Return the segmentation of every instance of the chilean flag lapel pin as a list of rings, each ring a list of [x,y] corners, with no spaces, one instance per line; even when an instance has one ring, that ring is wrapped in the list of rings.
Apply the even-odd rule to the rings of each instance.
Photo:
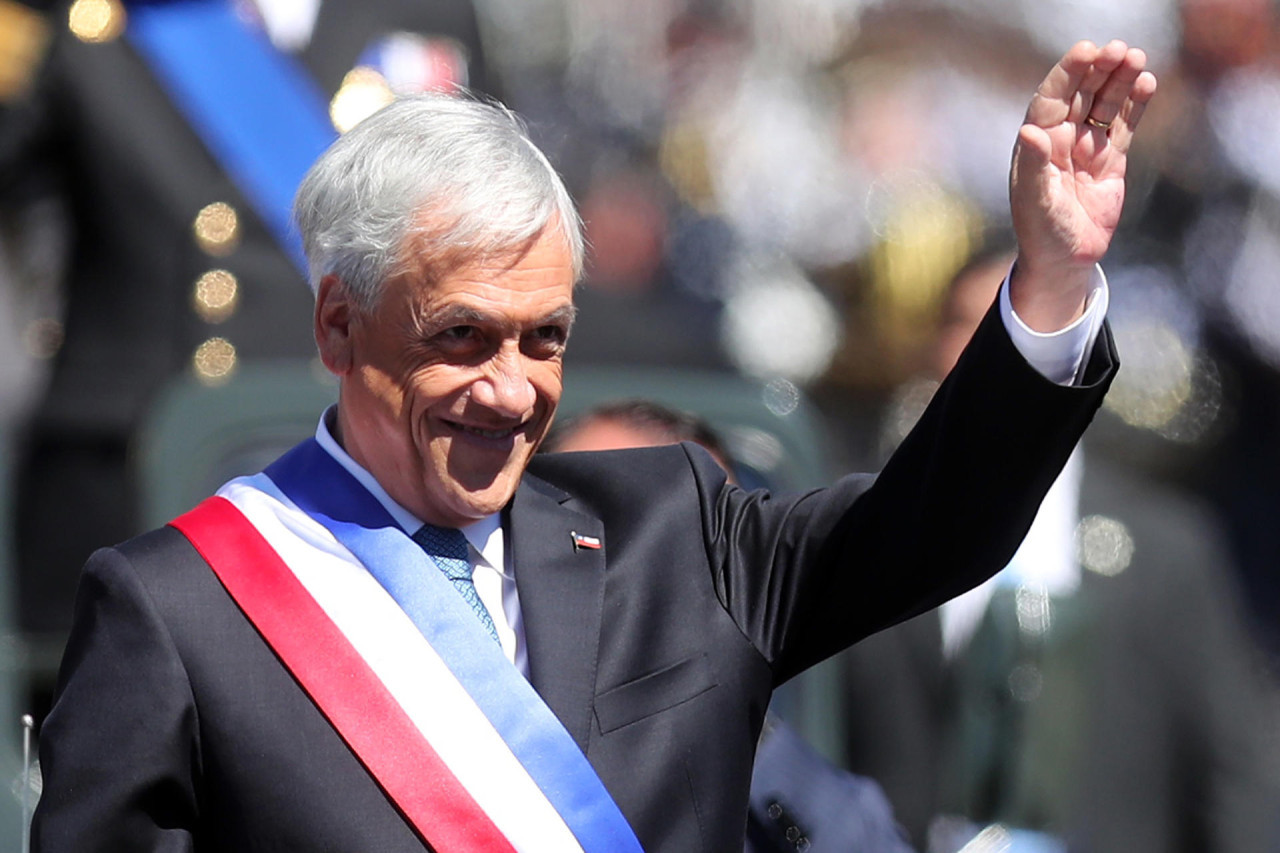
[[[580,534],[575,531],[571,531],[571,537],[575,551],[586,549],[593,550],[598,550],[602,548],[602,543],[600,538]]]

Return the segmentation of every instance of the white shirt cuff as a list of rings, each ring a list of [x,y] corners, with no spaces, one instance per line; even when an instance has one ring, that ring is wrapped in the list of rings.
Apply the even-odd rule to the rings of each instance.
[[[1014,346],[1030,365],[1048,379],[1060,385],[1070,385],[1079,381],[1087,355],[1092,349],[1102,328],[1109,302],[1109,290],[1105,275],[1100,266],[1095,265],[1091,287],[1082,316],[1066,327],[1055,332],[1043,333],[1032,330],[1014,312],[1009,294],[1009,274],[1002,284],[999,299],[1001,318]]]

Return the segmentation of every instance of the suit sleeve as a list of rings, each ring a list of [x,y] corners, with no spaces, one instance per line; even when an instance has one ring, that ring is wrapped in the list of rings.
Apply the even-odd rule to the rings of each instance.
[[[924,415],[878,477],[853,474],[832,487],[785,500],[725,486],[708,467],[695,463],[710,561],[722,604],[770,664],[779,683],[866,636],[930,608],[978,584],[1005,566],[1024,536],[1041,501],[1099,406],[1117,365],[1110,333],[1105,328],[1088,361],[1079,386],[1062,387],[1042,377],[1014,350],[994,305],[950,376],[943,383]]]
[[[40,757],[45,786],[32,823],[32,849],[38,853],[109,851],[190,851],[197,812],[194,778],[198,763],[196,712],[191,690],[174,645],[149,596],[126,558],[116,550],[97,551],[85,568],[77,598],[75,626],[64,657],[54,706],[41,730]]]

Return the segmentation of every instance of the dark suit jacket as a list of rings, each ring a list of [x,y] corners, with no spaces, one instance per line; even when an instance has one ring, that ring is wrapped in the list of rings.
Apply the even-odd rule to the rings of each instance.
[[[723,469],[695,445],[536,458],[505,518],[527,634],[531,682],[585,753],[648,850],[741,850],[753,754],[771,692],[777,684],[874,631],[925,610],[1001,568],[1017,546],[1042,496],[1097,406],[1113,367],[1109,334],[1094,352],[1085,387],[1063,388],[1043,380],[1016,355],[994,312],[920,424],[878,478],[852,475],[823,490],[783,499],[726,485]],[[168,527],[96,555],[86,569],[57,702],[41,737],[45,786],[34,827],[35,850],[201,850],[421,851],[420,843],[256,634],[182,535]],[[570,530],[602,537],[604,549],[573,551]]]

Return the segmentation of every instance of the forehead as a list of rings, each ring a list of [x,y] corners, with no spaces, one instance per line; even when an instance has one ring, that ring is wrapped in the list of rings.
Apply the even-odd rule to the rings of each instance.
[[[428,306],[458,303],[480,312],[521,313],[543,313],[571,306],[575,279],[573,256],[568,242],[558,230],[550,228],[513,250],[487,254],[449,266],[432,265],[432,258],[423,257],[412,263],[407,279],[415,298]]]

